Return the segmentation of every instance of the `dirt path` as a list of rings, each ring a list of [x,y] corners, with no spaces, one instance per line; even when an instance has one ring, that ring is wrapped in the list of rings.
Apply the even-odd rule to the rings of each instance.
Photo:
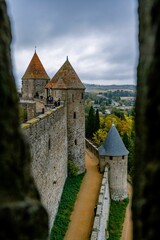
[[[87,171],[83,180],[74,208],[74,210],[71,216],[71,222],[70,222],[68,230],[65,236],[64,240],[89,240],[94,218],[94,208],[96,205],[98,199],[98,195],[100,188],[102,179],[102,175],[98,172],[98,168],[97,167],[98,161],[96,157],[88,150],[86,150],[86,167]]]
[[[130,184],[128,182],[128,189],[129,199],[129,203],[126,210],[125,218],[123,228],[121,240],[131,240],[133,239],[132,234],[132,215],[131,208],[132,192],[132,188]]]

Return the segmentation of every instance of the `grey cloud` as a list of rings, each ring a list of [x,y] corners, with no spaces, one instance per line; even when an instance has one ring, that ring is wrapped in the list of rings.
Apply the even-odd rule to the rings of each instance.
[[[75,66],[83,79],[95,79],[104,81],[117,79],[117,81],[132,79],[134,82],[135,74],[135,64],[137,60],[136,29],[136,3],[132,0],[84,0],[80,1],[70,0],[27,0],[15,0],[17,1],[8,0],[12,22],[14,39],[13,44],[14,58],[16,58],[16,70],[18,77],[20,72],[24,71],[18,63],[22,57],[22,53],[24,49],[33,52],[36,44],[38,48],[38,52],[45,48],[45,54],[49,56],[44,56],[45,60],[45,65],[50,71],[56,71],[56,67],[52,70],[51,58],[53,58],[53,65],[56,58],[63,58],[69,54],[73,59],[73,66]]]

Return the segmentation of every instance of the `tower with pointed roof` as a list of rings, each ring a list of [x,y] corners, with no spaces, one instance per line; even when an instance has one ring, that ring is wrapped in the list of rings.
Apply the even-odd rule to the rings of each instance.
[[[84,92],[85,88],[77,74],[69,61],[67,56],[66,61],[53,77],[50,82],[46,85],[47,95],[52,95],[53,99],[57,99],[59,98],[65,102],[67,114],[67,124],[68,144],[68,160],[71,160],[78,168],[79,173],[83,172],[85,168],[85,126],[84,103]]]
[[[30,100],[34,98],[34,97],[38,97],[42,99],[44,99],[45,95],[45,86],[48,82],[50,79],[45,70],[36,52],[36,50],[22,78],[22,98],[25,100]]]
[[[127,171],[128,155],[129,153],[124,144],[114,124],[113,123],[103,144],[98,148],[100,159],[100,171],[103,172],[106,165],[108,166],[109,170],[109,182],[111,197],[114,200],[122,200],[128,197],[127,190]]]

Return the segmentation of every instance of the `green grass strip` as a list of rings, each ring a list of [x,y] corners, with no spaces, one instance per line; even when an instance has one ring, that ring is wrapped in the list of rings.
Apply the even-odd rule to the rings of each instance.
[[[73,177],[68,177],[66,180],[63,191],[57,214],[55,219],[54,224],[51,230],[50,239],[51,240],[63,240],[69,224],[70,220],[70,216],[72,212],[77,195],[79,191],[82,180],[84,176],[84,174],[80,174],[80,175]]]
[[[129,202],[129,200],[128,198],[122,201],[115,201],[111,200],[110,211],[108,227],[109,235],[109,240],[120,240],[122,232],[123,225],[125,216],[126,208]]]

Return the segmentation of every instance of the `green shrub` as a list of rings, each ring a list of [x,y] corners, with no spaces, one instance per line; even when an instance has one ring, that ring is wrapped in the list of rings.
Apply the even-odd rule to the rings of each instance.
[[[50,240],[63,240],[68,227],[70,221],[70,217],[73,210],[74,204],[76,200],[77,195],[79,191],[82,180],[84,176],[84,174],[80,174],[80,175],[73,177],[68,177],[64,186],[64,187],[61,199],[56,217],[54,223],[53,227],[52,227],[50,236]]]
[[[24,123],[27,119],[27,112],[25,108],[20,105],[19,108],[19,113],[20,123]]]
[[[71,177],[76,176],[78,172],[79,169],[78,168],[70,159],[68,162],[68,176]]]
[[[125,216],[126,208],[128,204],[129,200],[128,198],[122,201],[115,201],[111,200],[110,210],[109,219],[108,227],[109,235],[109,239],[107,240],[120,240],[122,232],[123,224]]]

